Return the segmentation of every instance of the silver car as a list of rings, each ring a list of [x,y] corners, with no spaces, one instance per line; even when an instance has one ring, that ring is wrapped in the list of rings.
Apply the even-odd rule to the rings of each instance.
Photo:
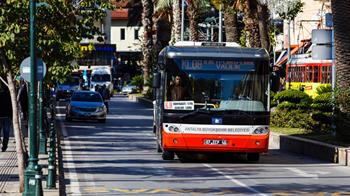
[[[66,113],[66,121],[71,121],[72,119],[93,120],[97,120],[100,122],[104,122],[106,121],[107,109],[105,104],[100,93],[91,91],[75,91],[72,96],[69,103],[67,104]]]
[[[137,91],[137,87],[133,85],[127,85],[123,87],[122,88],[121,93],[125,95],[126,94],[135,93]]]

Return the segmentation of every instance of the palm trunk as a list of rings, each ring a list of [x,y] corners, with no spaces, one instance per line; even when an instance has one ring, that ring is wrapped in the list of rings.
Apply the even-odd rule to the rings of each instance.
[[[188,2],[187,14],[189,19],[190,35],[190,41],[198,41],[199,39],[198,27],[198,23],[199,13],[196,6],[196,2],[192,1],[191,3]]]
[[[143,43],[143,48],[142,46],[143,54],[143,59],[142,63],[143,67],[144,84],[143,93],[147,93],[148,87],[146,86],[150,76],[150,71],[152,60],[153,39],[153,33],[152,29],[153,25],[152,17],[153,13],[153,5],[152,0],[142,0],[143,11],[142,16],[142,22],[144,30]]]
[[[349,138],[350,134],[350,109],[346,106],[350,101],[349,93],[350,87],[350,41],[349,37],[350,33],[350,26],[346,24],[350,21],[350,1],[338,0],[332,0],[331,4],[332,6],[332,11],[334,18],[335,59],[336,69],[336,85],[340,92],[337,99],[339,110],[337,117],[337,121],[336,125],[337,129],[337,135],[343,138]]]
[[[259,47],[261,46],[259,32],[258,22],[256,14],[257,10],[257,8],[256,4],[257,4],[256,0],[245,0],[243,3],[244,22],[245,26],[244,29],[246,33],[246,37],[247,41],[246,45],[249,47]]]
[[[23,140],[20,127],[19,120],[17,102],[17,95],[14,82],[13,79],[13,75],[12,71],[7,63],[6,58],[6,57],[1,49],[0,52],[0,56],[3,67],[6,74],[9,89],[11,98],[12,110],[13,115],[12,116],[12,121],[14,132],[15,139],[16,143],[16,149],[18,162],[19,188],[19,192],[23,192],[24,190],[24,174],[25,168],[24,155],[24,151]]]
[[[257,11],[258,17],[259,31],[260,35],[261,47],[266,49],[268,52],[270,49],[270,42],[268,34],[269,33],[268,20],[268,9],[267,5],[263,5],[258,3],[257,6],[258,13]]]
[[[181,11],[180,7],[181,5],[181,1],[179,0],[173,0],[172,10],[173,18],[172,27],[171,44],[173,44],[179,41],[180,41],[181,37]]]
[[[226,41],[229,42],[235,42],[239,43],[239,36],[237,24],[237,13],[232,10],[232,9],[229,8],[225,10],[224,15],[225,27]]]

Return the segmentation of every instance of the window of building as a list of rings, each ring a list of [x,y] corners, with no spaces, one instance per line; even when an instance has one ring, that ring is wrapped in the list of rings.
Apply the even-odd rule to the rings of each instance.
[[[134,39],[137,40],[139,39],[139,30],[138,29],[134,29]]]
[[[122,28],[120,30],[120,40],[125,40],[125,30],[126,29]]]

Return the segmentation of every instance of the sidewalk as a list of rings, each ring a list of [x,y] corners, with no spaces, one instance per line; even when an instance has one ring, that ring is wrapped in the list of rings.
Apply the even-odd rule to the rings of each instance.
[[[0,152],[0,196],[21,196],[22,194],[18,192],[19,188],[19,180],[18,175],[17,160],[15,148],[14,138],[11,137],[9,142],[7,152]],[[56,182],[56,189],[46,189],[47,166],[48,165],[47,160],[47,155],[39,155],[39,164],[43,167],[42,172],[43,170],[43,177],[42,181],[43,193],[44,196],[59,196],[59,188],[58,179]]]

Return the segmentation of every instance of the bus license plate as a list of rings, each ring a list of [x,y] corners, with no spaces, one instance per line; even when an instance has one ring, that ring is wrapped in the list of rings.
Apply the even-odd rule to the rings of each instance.
[[[204,144],[209,145],[227,145],[227,140],[212,140],[206,139],[208,140],[204,140]]]

